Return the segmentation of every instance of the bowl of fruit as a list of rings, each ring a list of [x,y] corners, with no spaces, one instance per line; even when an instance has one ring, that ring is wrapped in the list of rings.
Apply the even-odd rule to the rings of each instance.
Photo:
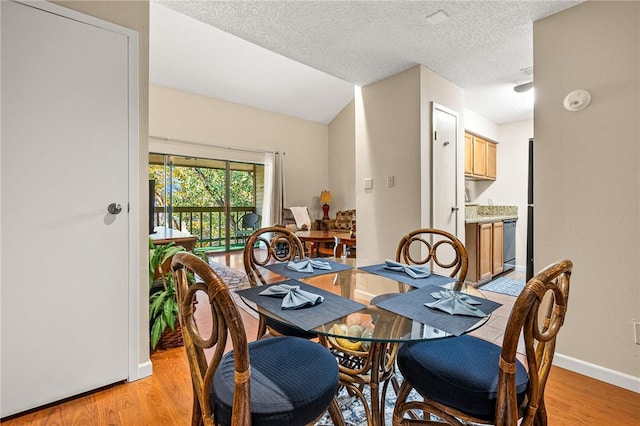
[[[332,336],[329,337],[329,342],[338,349],[354,352],[361,352],[366,353],[369,349],[371,345],[370,339],[373,337],[374,325],[371,321],[371,316],[366,314],[354,313],[346,317],[345,322],[341,322],[333,324],[331,331]]]

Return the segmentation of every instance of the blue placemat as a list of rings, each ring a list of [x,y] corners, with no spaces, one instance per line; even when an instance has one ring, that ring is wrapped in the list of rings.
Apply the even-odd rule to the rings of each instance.
[[[348,265],[329,260],[321,259],[324,262],[330,263],[331,268],[330,270],[314,268],[313,273],[299,272],[287,268],[287,262],[277,263],[265,266],[265,268],[273,272],[286,277],[297,280],[298,279],[307,278],[325,274],[329,274],[351,269],[353,268]],[[320,260],[320,259],[313,259],[316,260]]]
[[[414,287],[419,288],[429,285],[440,286],[456,281],[455,279],[447,276],[443,276],[432,272],[430,276],[426,278],[413,278],[401,271],[395,271],[384,268],[384,264],[377,264],[368,266],[358,267],[358,269],[366,271],[370,273],[378,275],[395,280]]]
[[[441,287],[430,285],[384,300],[375,305],[379,307],[454,335],[458,336],[462,334],[480,321],[485,321],[485,318],[481,318],[461,315],[453,315],[431,308],[424,306],[424,303],[432,302],[436,300],[430,293],[434,292],[441,291]],[[499,303],[486,299],[469,295],[469,297],[480,302],[480,305],[473,305],[488,315],[502,305]]]
[[[274,314],[293,325],[306,331],[312,330],[312,329],[336,319],[343,317],[366,307],[365,305],[313,286],[294,280],[289,280],[266,286],[258,286],[236,291],[241,297],[255,303],[260,307]],[[294,310],[285,310],[281,309],[282,298],[270,296],[265,296],[258,294],[269,286],[278,284],[297,285],[303,290],[318,294],[324,297],[324,301],[317,305]]]

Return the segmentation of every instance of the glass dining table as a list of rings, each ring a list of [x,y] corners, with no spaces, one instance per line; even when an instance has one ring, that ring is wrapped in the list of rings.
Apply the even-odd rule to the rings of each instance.
[[[427,307],[424,303],[436,303],[443,290],[452,290],[455,279],[432,272],[427,278],[413,278],[402,271],[393,271],[384,267],[385,262],[346,258],[324,258],[313,260],[327,263],[331,269],[313,268],[313,273],[290,270],[285,263],[267,265],[263,271],[268,285],[236,291],[247,305],[267,318],[317,334],[321,342],[339,356],[341,383],[357,393],[356,386],[365,384],[370,387],[370,411],[367,416],[370,425],[384,425],[384,401],[389,381],[395,375],[395,354],[399,343],[454,337],[476,329],[487,322],[491,313],[501,305],[487,299],[473,287],[467,285],[454,294],[470,297],[483,316],[454,315]],[[283,284],[320,296],[323,302],[300,309],[283,309],[283,299],[259,294],[269,287]],[[359,358],[365,360],[365,371],[359,371],[367,379],[359,379],[353,374],[359,370],[353,361]]]

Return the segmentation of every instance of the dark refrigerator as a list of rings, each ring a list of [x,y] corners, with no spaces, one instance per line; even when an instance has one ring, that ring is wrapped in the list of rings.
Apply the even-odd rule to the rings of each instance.
[[[533,161],[534,139],[530,137],[529,142],[528,165],[528,188],[527,211],[527,218],[526,259],[526,279],[527,281],[532,278],[534,274],[533,269],[534,265],[533,260],[533,254],[534,240],[533,236],[534,224],[534,211],[533,188]]]

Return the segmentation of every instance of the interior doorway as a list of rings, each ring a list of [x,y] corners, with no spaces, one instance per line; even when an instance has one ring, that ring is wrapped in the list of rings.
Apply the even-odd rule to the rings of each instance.
[[[432,155],[432,227],[444,230],[458,236],[460,222],[458,218],[461,213],[458,203],[458,175],[457,170],[458,146],[457,142],[458,136],[458,113],[436,103],[432,103],[432,122],[433,132]]]

